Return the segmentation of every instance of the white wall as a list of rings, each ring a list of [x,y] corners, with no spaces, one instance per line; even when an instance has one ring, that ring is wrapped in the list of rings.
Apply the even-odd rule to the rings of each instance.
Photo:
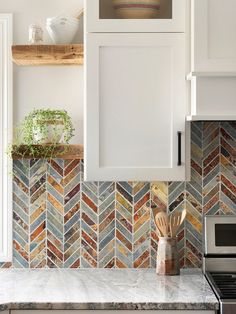
[[[73,118],[73,122],[76,129],[76,135],[72,142],[75,143],[82,143],[83,137],[83,67],[74,66],[70,67],[22,67],[14,66],[14,125],[18,124],[28,112],[35,108],[62,108],[68,111]],[[46,18],[65,13],[72,14],[80,10],[83,6],[83,0],[0,0],[0,13],[14,13],[14,44],[26,44],[28,40],[28,26],[33,23],[38,23],[44,26]],[[80,30],[74,41],[78,43],[83,42],[83,30],[81,25]],[[51,43],[50,39],[45,29],[44,30],[45,43]]]

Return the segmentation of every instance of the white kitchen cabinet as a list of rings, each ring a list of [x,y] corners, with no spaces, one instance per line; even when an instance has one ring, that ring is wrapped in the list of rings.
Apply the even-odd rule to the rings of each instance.
[[[236,21],[235,17],[236,7],[236,0],[227,0],[223,1],[217,0],[191,0],[192,9],[192,20],[191,73],[188,77],[191,81],[191,115],[186,119],[191,120],[236,120],[236,109],[235,105],[236,99],[236,42],[235,38],[236,30]]]
[[[185,60],[185,34],[161,34],[155,33],[151,34],[99,34],[89,33],[86,39],[86,94],[85,117],[85,181],[106,181],[121,180],[150,181],[157,180],[166,181],[185,180],[185,125],[186,111]]]
[[[135,312],[131,310],[78,310],[13,310],[12,309],[11,314],[95,314],[99,312],[102,312],[102,314],[132,314]],[[140,310],[136,312],[140,313],[138,314],[153,314],[153,312],[157,312],[159,314],[176,314],[180,313],[189,314],[213,314],[217,313],[215,311],[207,310],[206,311],[202,310],[185,310],[187,311],[181,310],[182,311],[174,310],[159,310],[155,311],[143,310],[145,311]],[[3,314],[5,314],[4,311]]]
[[[86,9],[85,7],[86,20],[86,31],[89,32],[141,32],[146,32],[150,33],[155,32],[185,32],[185,20],[186,0],[160,0],[160,12],[156,18],[152,19],[120,19],[116,17],[115,11],[111,0],[94,0],[90,1],[85,1]]]
[[[227,72],[236,73],[236,20],[235,16],[236,10],[236,0],[192,0],[192,71],[198,74],[216,72],[220,75],[223,71],[227,77]]]
[[[235,105],[236,99],[236,77],[195,77],[191,79],[192,93],[192,109],[191,111],[193,119],[198,120],[235,120],[236,114],[236,109]]]

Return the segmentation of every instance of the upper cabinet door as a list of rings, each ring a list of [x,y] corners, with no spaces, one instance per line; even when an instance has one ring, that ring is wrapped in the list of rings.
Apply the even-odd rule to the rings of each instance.
[[[88,34],[86,48],[86,88],[85,133],[85,181],[147,181],[160,180],[164,181],[185,180],[185,117],[186,113],[185,90],[185,34]]]
[[[236,0],[192,0],[192,19],[193,23],[192,32],[192,71],[201,72],[236,72]]]
[[[185,32],[185,24],[186,0],[139,0],[135,1],[131,0],[87,0],[85,12],[86,16],[86,31],[89,32],[154,32]]]

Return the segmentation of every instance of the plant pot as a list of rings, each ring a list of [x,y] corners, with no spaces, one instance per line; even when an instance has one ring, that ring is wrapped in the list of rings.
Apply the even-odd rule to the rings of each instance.
[[[35,144],[60,144],[62,141],[64,130],[64,125],[63,121],[58,120],[56,121],[49,121],[51,120],[44,121],[40,121],[38,119],[33,127],[33,136],[34,140],[33,140]],[[43,123],[43,129],[39,126]]]
[[[150,19],[157,18],[160,10],[160,0],[113,0],[113,4],[116,14],[117,17],[123,19]]]
[[[160,237],[159,239],[157,255],[157,260],[156,273],[159,275],[166,275],[170,276],[179,275],[180,273],[179,258],[177,246],[177,237],[173,238],[169,237]]]

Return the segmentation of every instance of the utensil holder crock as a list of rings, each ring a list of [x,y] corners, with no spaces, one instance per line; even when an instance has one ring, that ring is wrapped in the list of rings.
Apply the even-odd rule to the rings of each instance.
[[[172,276],[179,275],[180,273],[179,258],[177,246],[177,237],[172,238],[170,237],[160,237],[159,240],[157,255],[157,260],[156,273],[159,275],[165,275]]]

